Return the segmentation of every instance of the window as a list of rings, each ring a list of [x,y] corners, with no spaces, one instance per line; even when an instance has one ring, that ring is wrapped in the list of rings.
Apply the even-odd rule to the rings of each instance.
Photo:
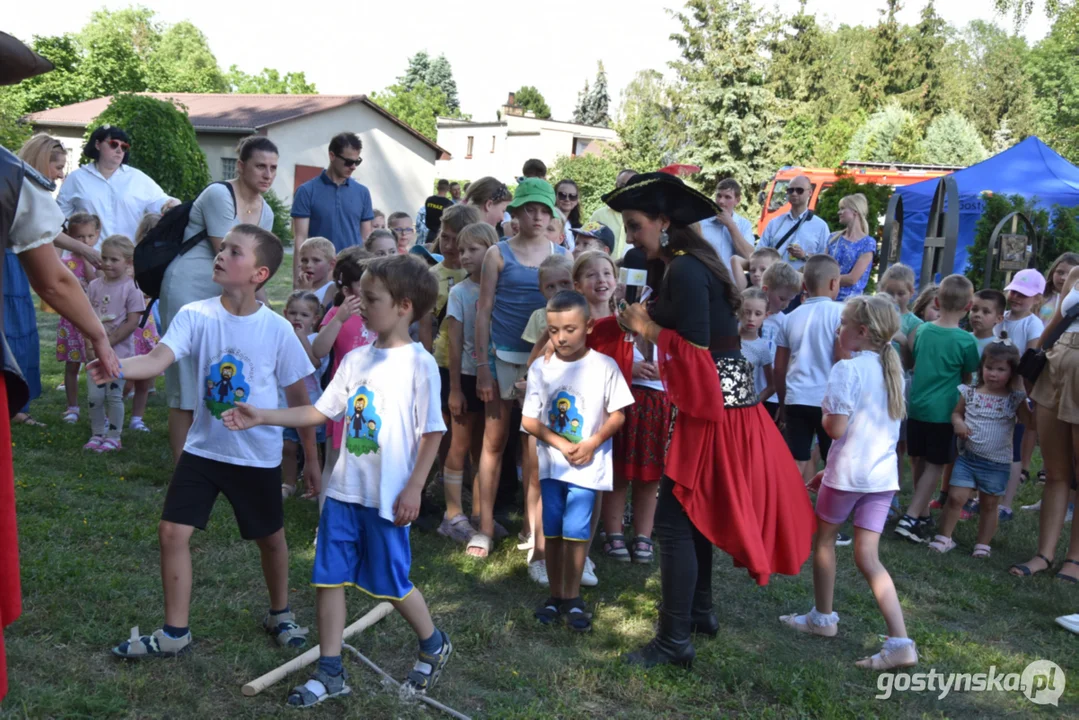
[[[237,162],[236,158],[221,158],[222,180],[230,180],[236,178],[236,172]]]
[[[466,159],[470,159],[473,154],[474,136],[467,136],[467,144]]]
[[[496,136],[492,135],[491,149],[490,152],[493,153],[495,152]]]

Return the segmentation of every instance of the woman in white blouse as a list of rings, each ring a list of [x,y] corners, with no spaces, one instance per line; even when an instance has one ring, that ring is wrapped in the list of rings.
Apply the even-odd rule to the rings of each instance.
[[[154,180],[141,171],[128,165],[130,142],[128,135],[120,128],[104,125],[93,132],[82,153],[93,161],[72,172],[62,184],[57,200],[65,217],[69,217],[76,212],[94,213],[101,219],[102,229],[96,249],[100,250],[100,243],[110,235],[123,235],[133,240],[139,222],[146,213],[163,213],[180,202],[167,195]]]

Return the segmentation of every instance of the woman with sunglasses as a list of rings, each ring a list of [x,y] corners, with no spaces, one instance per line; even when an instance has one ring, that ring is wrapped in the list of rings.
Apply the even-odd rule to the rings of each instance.
[[[167,195],[155,181],[143,172],[128,165],[130,145],[130,137],[121,128],[105,125],[95,129],[83,149],[83,154],[92,161],[72,172],[62,184],[57,200],[65,218],[77,212],[84,212],[97,215],[101,220],[102,228],[96,250],[100,251],[100,244],[106,237],[118,234],[134,239],[139,222],[146,213],[163,213],[180,202]]]
[[[583,227],[580,215],[579,192],[577,184],[571,179],[563,179],[555,186],[556,198],[556,206],[567,219],[566,226],[566,237],[572,241],[573,234],[571,230]]]
[[[204,231],[208,237],[185,254],[174,259],[165,272],[160,299],[161,331],[162,337],[182,305],[219,296],[222,288],[213,281],[213,264],[223,238],[233,226],[241,224],[255,224],[268,231],[272,229],[274,218],[272,209],[263,197],[273,184],[278,166],[278,151],[276,146],[265,136],[251,136],[240,141],[237,151],[236,177],[226,182],[214,183],[203,190],[193,203],[183,239],[187,240]],[[170,366],[165,372],[170,443],[175,458],[179,458],[199,400],[201,380],[196,366],[191,359],[185,358]],[[257,295],[264,303],[265,296]]]

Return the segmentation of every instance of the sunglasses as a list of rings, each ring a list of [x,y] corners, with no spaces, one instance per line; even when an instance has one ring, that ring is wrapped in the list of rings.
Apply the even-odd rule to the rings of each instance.
[[[566,201],[575,201],[579,198],[577,194],[572,194],[559,191],[557,194],[559,200]]]
[[[350,159],[338,156],[339,161],[340,159],[344,165],[349,168],[357,167],[361,164],[363,160],[362,158]]]
[[[796,194],[800,195],[806,192],[806,188],[797,187],[787,189],[787,194]]]
[[[115,139],[110,139],[106,142],[111,149],[116,150],[122,149],[125,153],[130,147],[129,143],[125,142]]]

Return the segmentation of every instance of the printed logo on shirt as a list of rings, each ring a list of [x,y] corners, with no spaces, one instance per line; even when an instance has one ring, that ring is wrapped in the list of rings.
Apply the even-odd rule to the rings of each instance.
[[[549,428],[557,434],[574,443],[580,443],[583,439],[581,435],[583,420],[583,416],[579,411],[577,398],[567,390],[559,390],[552,398],[548,414],[549,420]]]
[[[380,451],[379,437],[382,421],[376,410],[375,401],[375,391],[362,384],[349,399],[347,412],[346,433],[346,447],[349,452],[358,457],[371,453],[376,453]]]
[[[209,373],[205,378],[205,392],[204,401],[207,408],[215,418],[220,419],[223,412],[235,406],[235,402],[250,402],[250,387],[244,374],[245,363],[234,355],[226,354],[217,363],[211,364]]]

